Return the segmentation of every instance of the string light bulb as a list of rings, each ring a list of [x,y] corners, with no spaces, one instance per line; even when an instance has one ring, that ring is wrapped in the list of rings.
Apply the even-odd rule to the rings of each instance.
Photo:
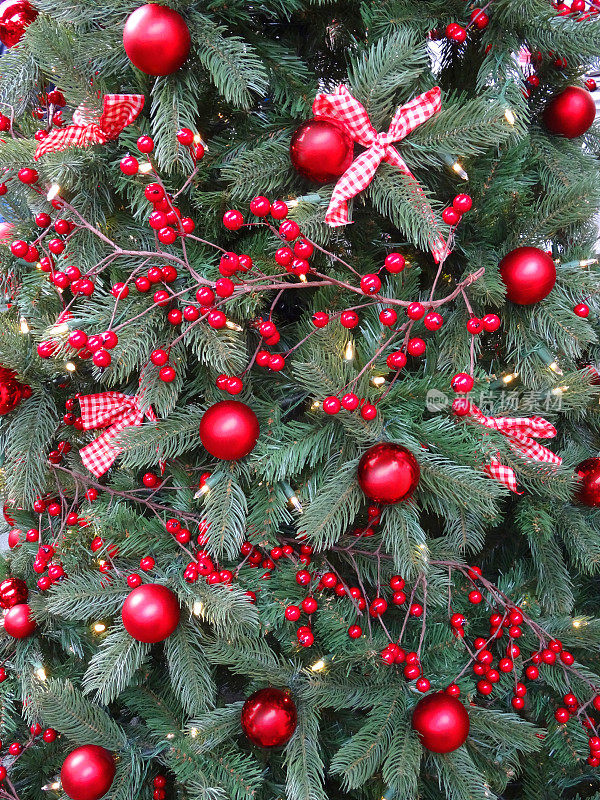
[[[27,334],[31,331],[30,330],[28,323],[24,316],[20,316],[20,332],[23,334]]]
[[[290,505],[299,513],[303,513],[303,507],[298,497],[293,489],[289,483],[285,481],[280,481],[279,484],[280,487],[284,493]]]
[[[516,118],[511,108],[506,108],[504,114],[504,116],[507,122],[512,126],[514,126],[516,122]]]
[[[244,329],[236,323],[228,319],[227,319],[226,323],[226,327],[231,330],[238,331],[236,332],[240,332]]]
[[[43,682],[47,680],[47,675],[45,670],[43,666],[39,666],[35,671],[35,674],[38,679]]]
[[[92,629],[95,634],[99,634],[104,633],[107,629],[107,625],[103,622],[100,621],[93,624]]]
[[[59,781],[55,781],[44,785],[40,788],[44,791],[56,791],[61,789],[61,782]]]
[[[53,183],[50,187],[47,193],[46,198],[49,202],[58,196],[61,190],[60,184]]]
[[[350,361],[354,359],[355,355],[355,349],[353,341],[351,339],[347,342],[344,353],[344,358],[346,361]]]
[[[147,174],[151,172],[153,168],[151,163],[149,162],[142,162],[139,166],[138,171],[142,174]]]
[[[510,383],[518,377],[518,372],[513,372],[515,373],[510,373],[505,375],[502,377],[502,381],[505,385]]]
[[[371,378],[371,382],[375,387],[379,388],[383,386],[384,385],[386,381],[385,377],[381,376],[375,376]]]
[[[68,372],[72,372],[72,373],[76,371],[76,366],[74,362],[68,361],[70,362],[66,362],[65,367],[66,371]]]
[[[196,616],[203,616],[204,612],[204,606],[202,602],[198,600],[196,600],[193,604],[192,609],[192,613]]]
[[[210,491],[219,481],[223,474],[223,471],[218,471],[211,474],[204,480],[202,484],[199,488],[194,495],[194,499],[198,499],[207,495]]]

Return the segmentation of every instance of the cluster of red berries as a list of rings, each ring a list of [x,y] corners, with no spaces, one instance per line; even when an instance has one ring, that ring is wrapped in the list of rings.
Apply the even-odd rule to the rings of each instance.
[[[63,416],[63,423],[67,426],[72,426],[77,430],[83,430],[83,422],[82,418],[74,413],[76,409],[76,398],[68,398],[65,402],[65,413]]]
[[[39,96],[38,99],[39,104],[33,111],[33,119],[42,120],[46,118],[49,125],[59,127],[63,126],[64,122],[60,108],[66,105],[65,98],[61,90],[55,89]],[[45,129],[40,129],[33,135],[37,141],[41,141],[49,135],[49,130]]]
[[[165,776],[159,773],[153,780],[153,800],[165,800],[166,796],[166,792],[165,787],[167,782]]]
[[[54,584],[63,580],[67,577],[63,567],[60,563],[53,563],[52,560],[55,554],[55,548],[51,545],[40,545],[33,563],[33,571],[41,576],[37,581],[37,587],[42,591],[46,591]],[[47,575],[42,574],[47,571]]]
[[[50,743],[54,742],[58,735],[57,731],[51,728],[42,729],[40,723],[35,723],[30,726],[30,732],[33,740],[41,734],[42,740],[46,743]],[[8,755],[14,758],[11,764],[11,768],[19,756],[24,752],[25,746],[18,742],[12,742],[7,748]],[[0,763],[0,781],[4,781],[7,777],[8,772],[6,766]],[[3,749],[3,744],[0,740],[0,749]]]
[[[56,448],[49,452],[48,457],[49,462],[53,464],[59,464],[62,462],[64,455],[67,455],[72,450],[72,445],[68,441],[62,440],[58,442],[58,443]]]
[[[454,22],[448,24],[445,30],[445,34],[447,38],[458,43],[462,43],[466,40],[468,28],[474,27],[481,30],[487,27],[489,19],[488,15],[481,8],[474,8],[470,15],[470,22],[466,28],[459,24]]]
[[[577,21],[582,21],[596,15],[600,12],[600,9],[591,3],[586,3],[586,0],[572,0],[571,5],[569,5],[561,0],[556,0],[552,4],[553,8],[555,8],[558,16],[577,15]]]

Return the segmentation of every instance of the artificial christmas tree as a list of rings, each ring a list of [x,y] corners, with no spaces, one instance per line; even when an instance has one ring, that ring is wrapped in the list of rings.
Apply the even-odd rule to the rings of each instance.
[[[40,1],[9,4],[19,19],[0,67],[0,213],[7,221],[0,256],[4,302],[0,342],[3,388],[1,483],[10,548],[0,581],[0,603],[5,611],[0,672],[0,796],[16,800],[70,798],[248,800],[553,798],[591,796],[600,765],[597,591],[600,538],[597,504],[598,292],[595,215],[600,205],[591,77],[600,42],[596,3],[496,0],[481,8],[456,0],[371,2],[224,4]]]

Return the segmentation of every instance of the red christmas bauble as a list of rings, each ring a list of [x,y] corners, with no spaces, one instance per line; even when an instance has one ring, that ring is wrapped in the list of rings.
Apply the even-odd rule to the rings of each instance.
[[[17,380],[14,372],[4,367],[0,367],[0,416],[7,414],[19,405],[24,396],[24,391],[26,387]]]
[[[162,641],[169,637],[177,627],[180,619],[180,607],[176,595],[168,588],[159,584],[142,584],[129,593],[125,601],[122,610],[122,619],[127,632],[135,639],[142,642],[153,643]]]
[[[375,502],[386,504],[393,504],[410,498],[418,484],[420,476],[420,468],[415,458],[411,452],[402,446],[390,443],[381,443],[370,448],[361,458],[358,468],[358,480],[361,488],[367,497]]]
[[[353,161],[353,143],[351,138],[341,126],[335,122],[322,118],[314,118],[303,123],[293,134],[290,146],[290,155],[293,166],[303,177],[318,183],[326,183],[334,181],[342,175]]]
[[[594,457],[585,460],[578,465],[575,470],[575,475],[579,478],[579,482],[576,492],[576,499],[581,503],[587,506],[593,507],[600,506],[600,458]]]
[[[543,119],[546,126],[552,133],[562,135],[570,139],[580,136],[588,130],[594,121],[596,112],[594,100],[590,92],[586,89],[576,86],[568,86],[550,101],[543,113]]]
[[[150,75],[169,75],[178,70],[186,60],[189,54],[191,39],[188,27],[182,16],[171,8],[153,3],[148,3],[138,8],[130,14],[126,21],[123,33],[123,41],[126,53],[132,63],[143,72]]]
[[[247,699],[242,709],[241,722],[244,732],[250,741],[258,746],[267,748],[280,747],[289,741],[297,725],[297,711],[296,706],[289,693],[276,688],[268,687],[256,692]]]
[[[536,247],[519,247],[508,253],[502,260],[499,266],[501,277],[507,289],[507,299],[519,305],[528,305],[538,302],[546,297],[554,287],[556,279],[556,270],[553,260],[547,253]]]
[[[412,720],[412,727],[418,732],[422,745],[429,751],[439,753],[446,753],[454,751],[464,743],[469,733],[470,723],[467,711],[462,703],[456,698],[441,692],[428,695],[420,700],[413,711]]]
[[[205,449],[212,455],[220,459],[230,461],[237,460],[249,454],[255,446],[260,432],[258,420],[253,410],[243,402],[230,400],[218,402],[207,409],[202,418],[200,425],[200,438]]]
[[[0,40],[5,46],[10,48],[19,42],[22,37],[27,26],[33,22],[38,15],[38,11],[26,0],[6,0],[0,4]]]
[[[29,605],[24,603],[15,605],[9,609],[4,617],[4,628],[7,633],[14,638],[19,639],[26,638],[33,634],[37,626],[31,615],[31,610]]]
[[[5,609],[9,609],[18,604],[25,603],[28,597],[28,589],[25,581],[15,577],[9,577],[0,582],[0,608]]]
[[[106,794],[112,785],[116,770],[115,762],[111,753],[104,748],[96,745],[84,745],[73,750],[64,760],[61,771],[62,788],[72,800],[98,800]]]

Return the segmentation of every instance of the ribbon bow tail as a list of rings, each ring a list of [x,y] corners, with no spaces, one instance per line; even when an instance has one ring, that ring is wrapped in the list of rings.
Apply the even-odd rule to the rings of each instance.
[[[89,430],[101,428],[106,428],[103,433],[92,442],[81,449],[80,454],[84,464],[95,476],[100,477],[109,469],[123,448],[118,442],[118,434],[127,427],[141,425],[144,418],[144,413],[141,409],[137,398],[114,392],[107,392],[100,394],[80,397],[81,413],[84,429]]]
[[[47,137],[39,143],[34,157],[36,161],[46,153],[61,151],[70,147],[86,147],[93,144],[104,144],[108,141],[117,137],[121,131],[135,120],[143,108],[145,99],[143,95],[114,94],[103,96],[103,112],[99,119],[83,104],[78,107],[73,115],[73,124],[61,129],[56,129],[49,133]]]

